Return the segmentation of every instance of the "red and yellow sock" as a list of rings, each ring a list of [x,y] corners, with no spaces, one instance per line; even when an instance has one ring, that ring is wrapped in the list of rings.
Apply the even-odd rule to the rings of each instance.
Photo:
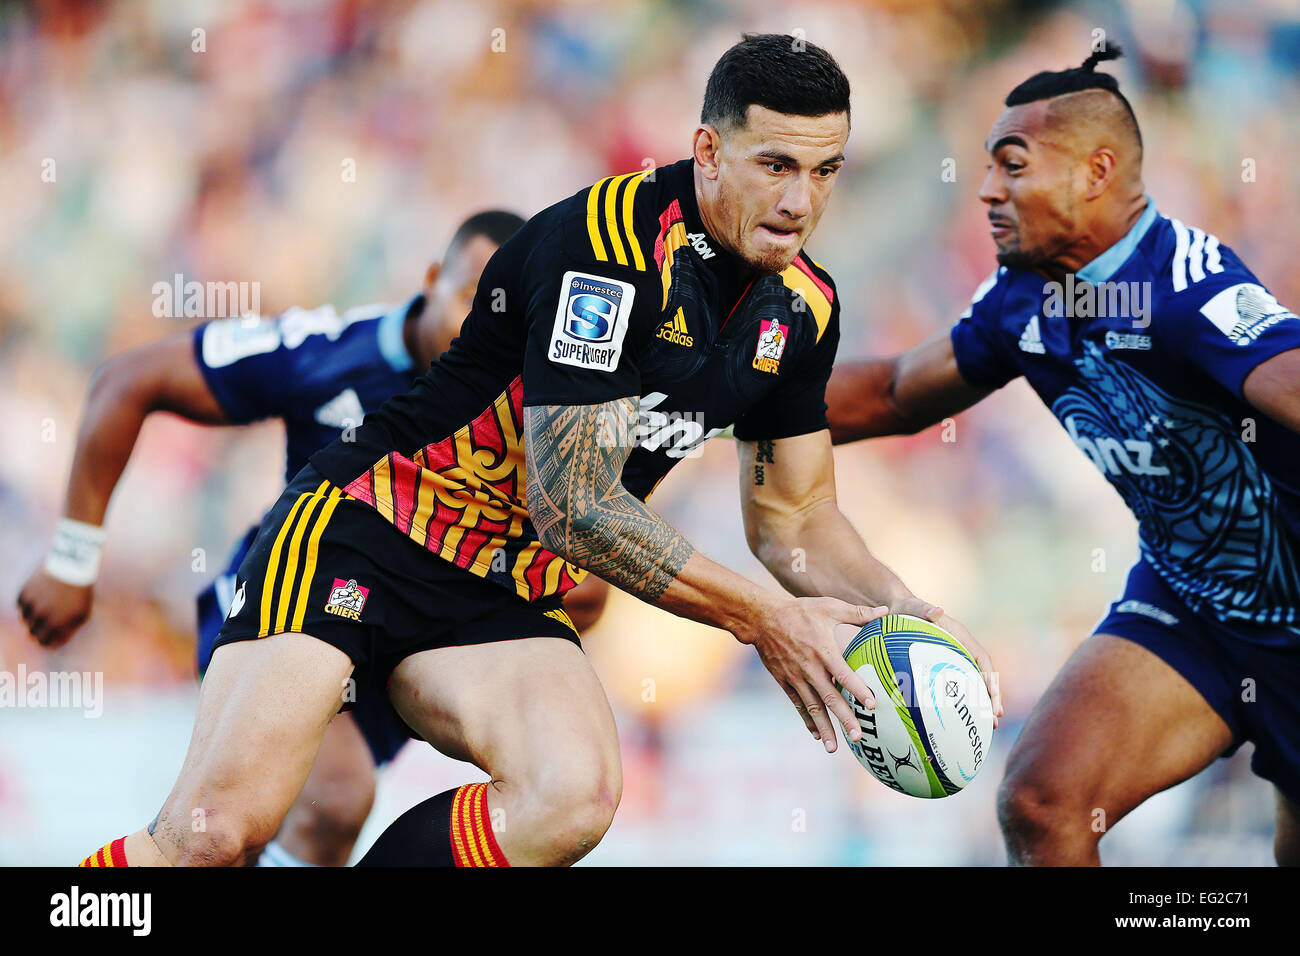
[[[86,858],[80,863],[78,867],[124,867],[128,866],[124,848],[125,838],[120,838],[105,846]]]
[[[462,786],[434,796],[405,812],[384,831],[357,865],[363,867],[419,866],[428,867],[462,866],[467,867],[505,867],[509,865],[493,834],[487,800],[487,783],[479,783]]]
[[[495,839],[490,818],[486,796],[487,783],[460,786],[453,798],[451,813],[451,836],[454,865],[460,867],[491,867],[510,866]]]

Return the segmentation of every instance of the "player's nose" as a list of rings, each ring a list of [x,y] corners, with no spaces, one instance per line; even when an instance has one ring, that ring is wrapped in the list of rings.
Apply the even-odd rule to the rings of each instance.
[[[812,213],[812,191],[811,182],[802,177],[795,177],[783,193],[777,210],[785,220],[802,220]]]
[[[996,168],[991,168],[987,172],[979,191],[978,196],[980,200],[992,206],[1005,202],[1008,198],[1004,183]]]

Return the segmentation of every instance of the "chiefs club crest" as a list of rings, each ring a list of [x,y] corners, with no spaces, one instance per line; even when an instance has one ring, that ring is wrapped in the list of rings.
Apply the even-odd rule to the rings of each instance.
[[[760,322],[760,331],[755,357],[751,365],[758,370],[775,374],[779,372],[779,362],[784,351],[788,338],[789,327],[774,320]]]
[[[360,616],[369,594],[369,589],[361,586],[353,579],[346,580],[335,578],[329,598],[324,609],[328,613],[356,621],[360,621]]]

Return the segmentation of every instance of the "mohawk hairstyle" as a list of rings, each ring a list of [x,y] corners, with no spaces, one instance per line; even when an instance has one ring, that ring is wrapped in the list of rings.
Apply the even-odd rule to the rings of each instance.
[[[1022,82],[1007,95],[1003,105],[1010,107],[1086,90],[1103,90],[1115,96],[1124,107],[1141,150],[1142,138],[1136,117],[1130,103],[1120,91],[1117,77],[1107,73],[1099,73],[1094,70],[1099,62],[1120,59],[1123,55],[1123,49],[1117,44],[1111,43],[1100,50],[1096,50],[1078,67],[1056,72],[1043,71]]]

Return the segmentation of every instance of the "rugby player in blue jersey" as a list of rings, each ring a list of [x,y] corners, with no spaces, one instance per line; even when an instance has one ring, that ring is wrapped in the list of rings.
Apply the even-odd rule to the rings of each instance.
[[[1217,237],[1159,214],[1141,179],[1142,142],[1137,122],[1114,77],[1094,71],[1098,61],[1120,55],[1115,47],[1093,55],[1079,68],[1035,75],[1012,91],[986,142],[992,162],[979,195],[987,206],[1000,264],[956,325],[897,357],[840,364],[828,385],[829,420],[835,442],[918,431],[970,406],[1023,374],[1080,448],[1114,485],[1139,521],[1140,554],[1120,598],[1047,689],[1013,748],[999,800],[999,816],[1011,861],[1022,864],[1099,864],[1098,808],[1109,827],[1152,795],[1192,776],[1248,739],[1256,744],[1252,768],[1277,787],[1277,862],[1300,863],[1300,503],[1300,323]]]
[[[441,263],[429,266],[422,292],[396,306],[362,306],[339,315],[331,305],[311,310],[291,308],[273,320],[253,317],[215,320],[106,361],[93,378],[77,443],[63,517],[50,559],[33,573],[20,592],[19,605],[32,635],[47,647],[61,647],[89,616],[107,506],[146,418],[153,411],[168,411],[198,423],[226,426],[279,417],[286,426],[286,475],[295,475],[313,453],[362,423],[364,415],[403,391],[448,347],[470,308],[483,266],[501,244],[524,223],[517,214],[490,210],[469,218],[458,228]],[[374,800],[375,768],[391,760],[409,736],[383,696],[361,692],[354,708],[331,723],[308,781],[280,830],[259,859],[262,865],[345,864]],[[253,527],[234,550],[225,570],[199,599],[198,670],[206,671],[214,640],[237,594],[233,577],[258,529]],[[604,603],[605,585],[595,577],[565,603],[579,629],[595,622]]]

